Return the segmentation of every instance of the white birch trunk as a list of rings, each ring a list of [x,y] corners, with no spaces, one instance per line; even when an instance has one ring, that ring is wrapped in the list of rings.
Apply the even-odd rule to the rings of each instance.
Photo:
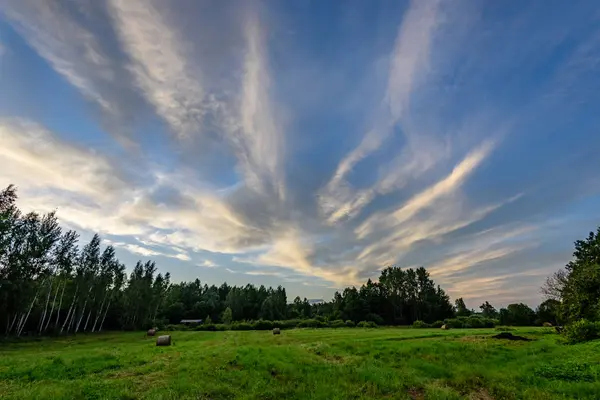
[[[29,317],[31,311],[35,302],[37,299],[39,292],[38,292],[31,303],[30,307],[24,320],[17,334],[18,338],[20,336]]]
[[[78,286],[77,284],[75,293],[70,307],[66,318],[61,328],[60,334],[61,333],[62,333],[69,320],[69,316],[70,316],[74,306],[75,302],[77,298],[78,292]],[[61,300],[62,302],[62,297]],[[68,333],[68,328],[67,331]]]
[[[67,282],[65,279],[62,290],[58,308],[57,312],[56,323],[55,321],[55,325],[57,328],[59,323],[60,311],[61,311],[63,298]]]
[[[53,285],[53,280],[55,279],[50,279],[50,280],[47,297],[45,304],[44,310],[41,317],[40,318],[39,328],[38,329],[39,333],[41,333],[43,329],[44,325],[45,320],[46,322],[47,311]]]
[[[86,319],[86,322],[85,322],[83,330],[84,332],[87,331],[88,322],[89,322],[91,316],[92,310],[92,306],[91,306]]]
[[[95,329],[100,316],[102,313],[105,302],[107,296],[106,292],[105,295],[102,301],[100,309],[98,313],[97,314],[92,327],[92,332],[95,332]]]
[[[110,307],[110,306],[112,299],[112,295],[111,293],[108,304],[104,312],[104,313],[99,329],[99,331],[102,331],[102,329],[107,313],[107,312]]]
[[[56,300],[58,295],[59,289],[60,291],[61,282],[59,282],[56,288],[54,297],[53,299],[52,306],[48,315],[46,324],[43,330],[45,331],[48,329],[54,310],[56,304]]]

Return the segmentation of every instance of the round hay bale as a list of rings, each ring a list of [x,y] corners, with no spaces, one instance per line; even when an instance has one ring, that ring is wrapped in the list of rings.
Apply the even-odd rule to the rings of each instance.
[[[449,328],[449,326],[445,324],[443,325],[442,325],[441,329],[446,330],[450,329]]]
[[[156,329],[152,328],[154,329],[149,329],[147,332],[147,336],[155,336],[156,334]]]
[[[158,336],[156,343],[157,346],[170,346],[171,344],[171,336],[169,335]]]
[[[275,335],[279,335],[281,333],[280,328],[274,328],[273,330],[273,334]]]

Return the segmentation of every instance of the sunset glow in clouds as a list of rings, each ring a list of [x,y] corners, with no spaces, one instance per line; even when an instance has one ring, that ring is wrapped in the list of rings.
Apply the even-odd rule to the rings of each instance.
[[[82,232],[84,241],[95,231],[117,248],[119,257],[130,265],[138,259],[155,259],[160,271],[170,271],[174,281],[196,279],[211,283],[285,285],[289,297],[330,298],[335,290],[377,277],[381,268],[391,264],[408,267],[425,266],[453,298],[463,296],[472,308],[487,300],[506,305],[514,300],[537,304],[542,280],[569,260],[573,241],[600,225],[600,11],[597,1],[320,1],[0,0],[0,133],[0,186],[16,184],[23,210],[57,211],[61,222]]]

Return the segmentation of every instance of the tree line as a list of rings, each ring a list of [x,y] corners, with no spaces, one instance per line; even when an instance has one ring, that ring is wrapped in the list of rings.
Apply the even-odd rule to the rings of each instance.
[[[61,229],[55,212],[40,214],[35,212],[23,213],[17,206],[17,190],[11,185],[0,192],[0,326],[4,325],[5,335],[42,334],[65,334],[119,329],[132,330],[179,323],[183,319],[200,319],[228,324],[234,321],[317,319],[321,321],[368,321],[374,324],[407,325],[420,321],[429,324],[455,317],[481,317],[497,320],[498,324],[529,325],[548,321],[555,324],[558,299],[548,299],[535,312],[525,304],[512,304],[498,311],[486,301],[477,312],[467,309],[461,297],[453,304],[443,289],[433,281],[425,268],[405,269],[393,266],[385,268],[376,282],[369,280],[359,288],[351,287],[336,293],[331,301],[314,304],[298,297],[289,303],[285,288],[249,285],[239,286],[202,284],[199,279],[189,282],[171,283],[169,273],[158,273],[154,261],[138,261],[127,276],[125,265],[116,258],[113,246],[103,246],[99,235],[94,235],[88,243],[81,243],[75,231]],[[561,293],[571,293],[564,287],[560,287]]]

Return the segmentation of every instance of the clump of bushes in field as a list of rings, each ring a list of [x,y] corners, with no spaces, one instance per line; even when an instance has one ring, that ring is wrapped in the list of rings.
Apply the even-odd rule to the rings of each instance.
[[[359,328],[377,328],[378,326],[375,322],[371,321],[360,321],[356,326]]]
[[[345,321],[341,320],[334,320],[329,323],[329,326],[332,328],[342,328],[346,327],[346,325]]]
[[[594,322],[584,319],[579,320],[566,326],[563,332],[564,336],[569,343],[579,343],[596,339],[600,339],[600,321]]]
[[[427,328],[431,327],[430,324],[424,323],[426,322],[419,320],[417,320],[413,322],[412,327],[415,328]]]
[[[465,328],[492,328],[499,323],[497,320],[480,316],[470,315],[472,316],[460,316],[442,321],[435,321],[434,323],[430,324],[420,320],[414,321],[412,325],[413,328],[441,328],[444,324],[448,328],[458,329]]]

